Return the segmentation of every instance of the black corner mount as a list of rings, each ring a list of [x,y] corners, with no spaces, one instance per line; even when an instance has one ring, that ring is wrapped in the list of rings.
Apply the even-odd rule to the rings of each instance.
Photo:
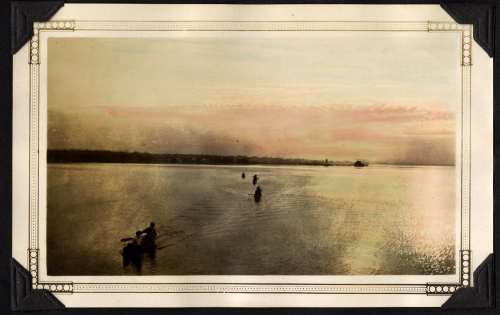
[[[442,305],[441,309],[476,309],[495,308],[495,290],[494,259],[494,255],[490,254],[477,268],[474,272],[473,279],[474,287],[464,288],[459,289]]]
[[[11,258],[11,310],[16,311],[52,310],[61,310],[66,308],[50,291],[42,289],[32,289],[32,279],[30,273],[13,258]]]
[[[64,5],[64,1],[13,1],[11,7],[11,50],[14,55],[33,35],[33,22],[44,22],[48,20]]]
[[[495,11],[495,4],[464,3],[448,3],[441,3],[441,7],[458,23],[463,24],[473,24],[473,38],[487,53],[490,57],[494,57],[494,47]]]

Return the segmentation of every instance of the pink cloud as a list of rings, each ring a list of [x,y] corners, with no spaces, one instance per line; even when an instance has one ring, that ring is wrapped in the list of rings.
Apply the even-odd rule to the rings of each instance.
[[[101,108],[106,115],[107,115],[116,116],[114,117],[120,116],[120,107],[107,106],[105,107],[101,107]]]
[[[333,107],[315,106],[302,107],[296,106],[225,106],[221,105],[160,108],[148,107],[143,108],[118,106],[106,106],[100,107],[105,114],[125,123],[130,127],[137,125],[139,129],[154,125],[161,129],[173,126],[192,126],[201,132],[207,133],[206,141],[220,144],[228,142],[236,144],[240,141],[251,144],[257,150],[254,154],[274,156],[314,158],[326,156],[332,158],[368,158],[380,160],[389,159],[409,159],[414,162],[419,159],[429,160],[418,151],[411,151],[410,146],[416,146],[423,141],[429,150],[439,153],[449,162],[452,149],[436,151],[442,141],[451,142],[443,139],[454,139],[455,131],[455,113],[448,111],[426,110],[415,107],[377,104],[372,106],[337,106]],[[188,133],[181,136],[186,144],[190,143],[192,135]],[[179,137],[175,133],[172,138]],[[218,139],[211,141],[214,136]]]

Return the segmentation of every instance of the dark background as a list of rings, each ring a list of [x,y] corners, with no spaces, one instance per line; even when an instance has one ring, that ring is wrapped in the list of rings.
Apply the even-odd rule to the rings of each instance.
[[[10,38],[10,24],[11,0],[0,0],[0,140],[0,289],[0,314],[9,314],[13,313],[10,309],[11,302],[10,298],[11,288],[10,276],[12,217],[12,194],[12,164],[12,60]],[[245,308],[203,308],[169,309],[91,309],[68,309],[61,311],[33,311],[24,313],[31,314],[54,314],[67,315],[100,314],[125,315],[148,314],[235,314],[239,315],[248,314],[347,314],[351,315],[366,314],[491,314],[500,314],[498,307],[494,309],[450,310],[442,310],[438,308],[303,308],[277,308],[267,309]],[[98,0],[80,1],[70,0],[65,3],[140,3],[163,4],[185,3],[196,4],[440,4],[440,1],[396,1],[392,0],[356,1],[229,1],[129,1],[106,1]],[[495,158],[494,169],[494,252],[499,253],[499,233],[500,219],[497,202],[499,194],[498,183],[499,174],[498,147],[498,137],[495,136],[494,154]],[[499,121],[500,77],[499,58],[494,60],[494,126],[495,134],[500,133]],[[496,3],[495,48],[497,55],[500,51],[500,0],[483,1],[479,0],[453,0],[444,2],[458,3],[462,2],[479,3]],[[495,268],[496,273],[495,277],[496,283],[500,283],[500,272],[497,261]],[[496,302],[500,303],[500,285],[496,291]]]

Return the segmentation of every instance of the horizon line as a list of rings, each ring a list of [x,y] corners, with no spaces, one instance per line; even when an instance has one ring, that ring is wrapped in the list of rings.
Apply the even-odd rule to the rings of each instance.
[[[119,153],[132,154],[144,154],[156,156],[167,155],[178,155],[205,156],[228,157],[240,157],[244,158],[269,159],[296,160],[310,161],[313,162],[324,161],[326,164],[326,160],[328,160],[329,166],[336,166],[329,163],[336,163],[353,162],[359,161],[364,163],[368,165],[387,165],[410,166],[451,166],[455,168],[456,164],[424,164],[408,163],[385,161],[372,161],[365,159],[341,160],[327,159],[313,159],[288,157],[257,156],[239,155],[223,155],[200,153],[182,153],[178,152],[172,153],[156,153],[133,151],[116,151],[100,149],[47,149],[47,153],[50,151],[78,151],[101,152]],[[95,163],[106,163],[104,162],[92,162]],[[53,162],[46,162],[49,163],[55,163]],[[190,164],[196,164],[195,162]]]

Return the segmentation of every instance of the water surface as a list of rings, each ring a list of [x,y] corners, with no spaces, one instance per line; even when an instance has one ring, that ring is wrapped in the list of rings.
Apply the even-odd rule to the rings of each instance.
[[[48,275],[116,275],[131,274],[154,275],[288,275],[455,274],[455,167],[409,167],[371,166],[364,168],[345,167],[161,165],[127,164],[48,164],[47,215]],[[147,228],[150,221],[156,222],[158,250],[154,256],[144,255],[140,264],[124,265],[120,251],[124,245],[119,239],[133,236],[136,230]],[[263,189],[263,198],[256,203],[252,195],[257,185]],[[253,186],[251,177],[256,173],[261,180]],[[241,178],[241,172],[246,172],[246,179]]]

